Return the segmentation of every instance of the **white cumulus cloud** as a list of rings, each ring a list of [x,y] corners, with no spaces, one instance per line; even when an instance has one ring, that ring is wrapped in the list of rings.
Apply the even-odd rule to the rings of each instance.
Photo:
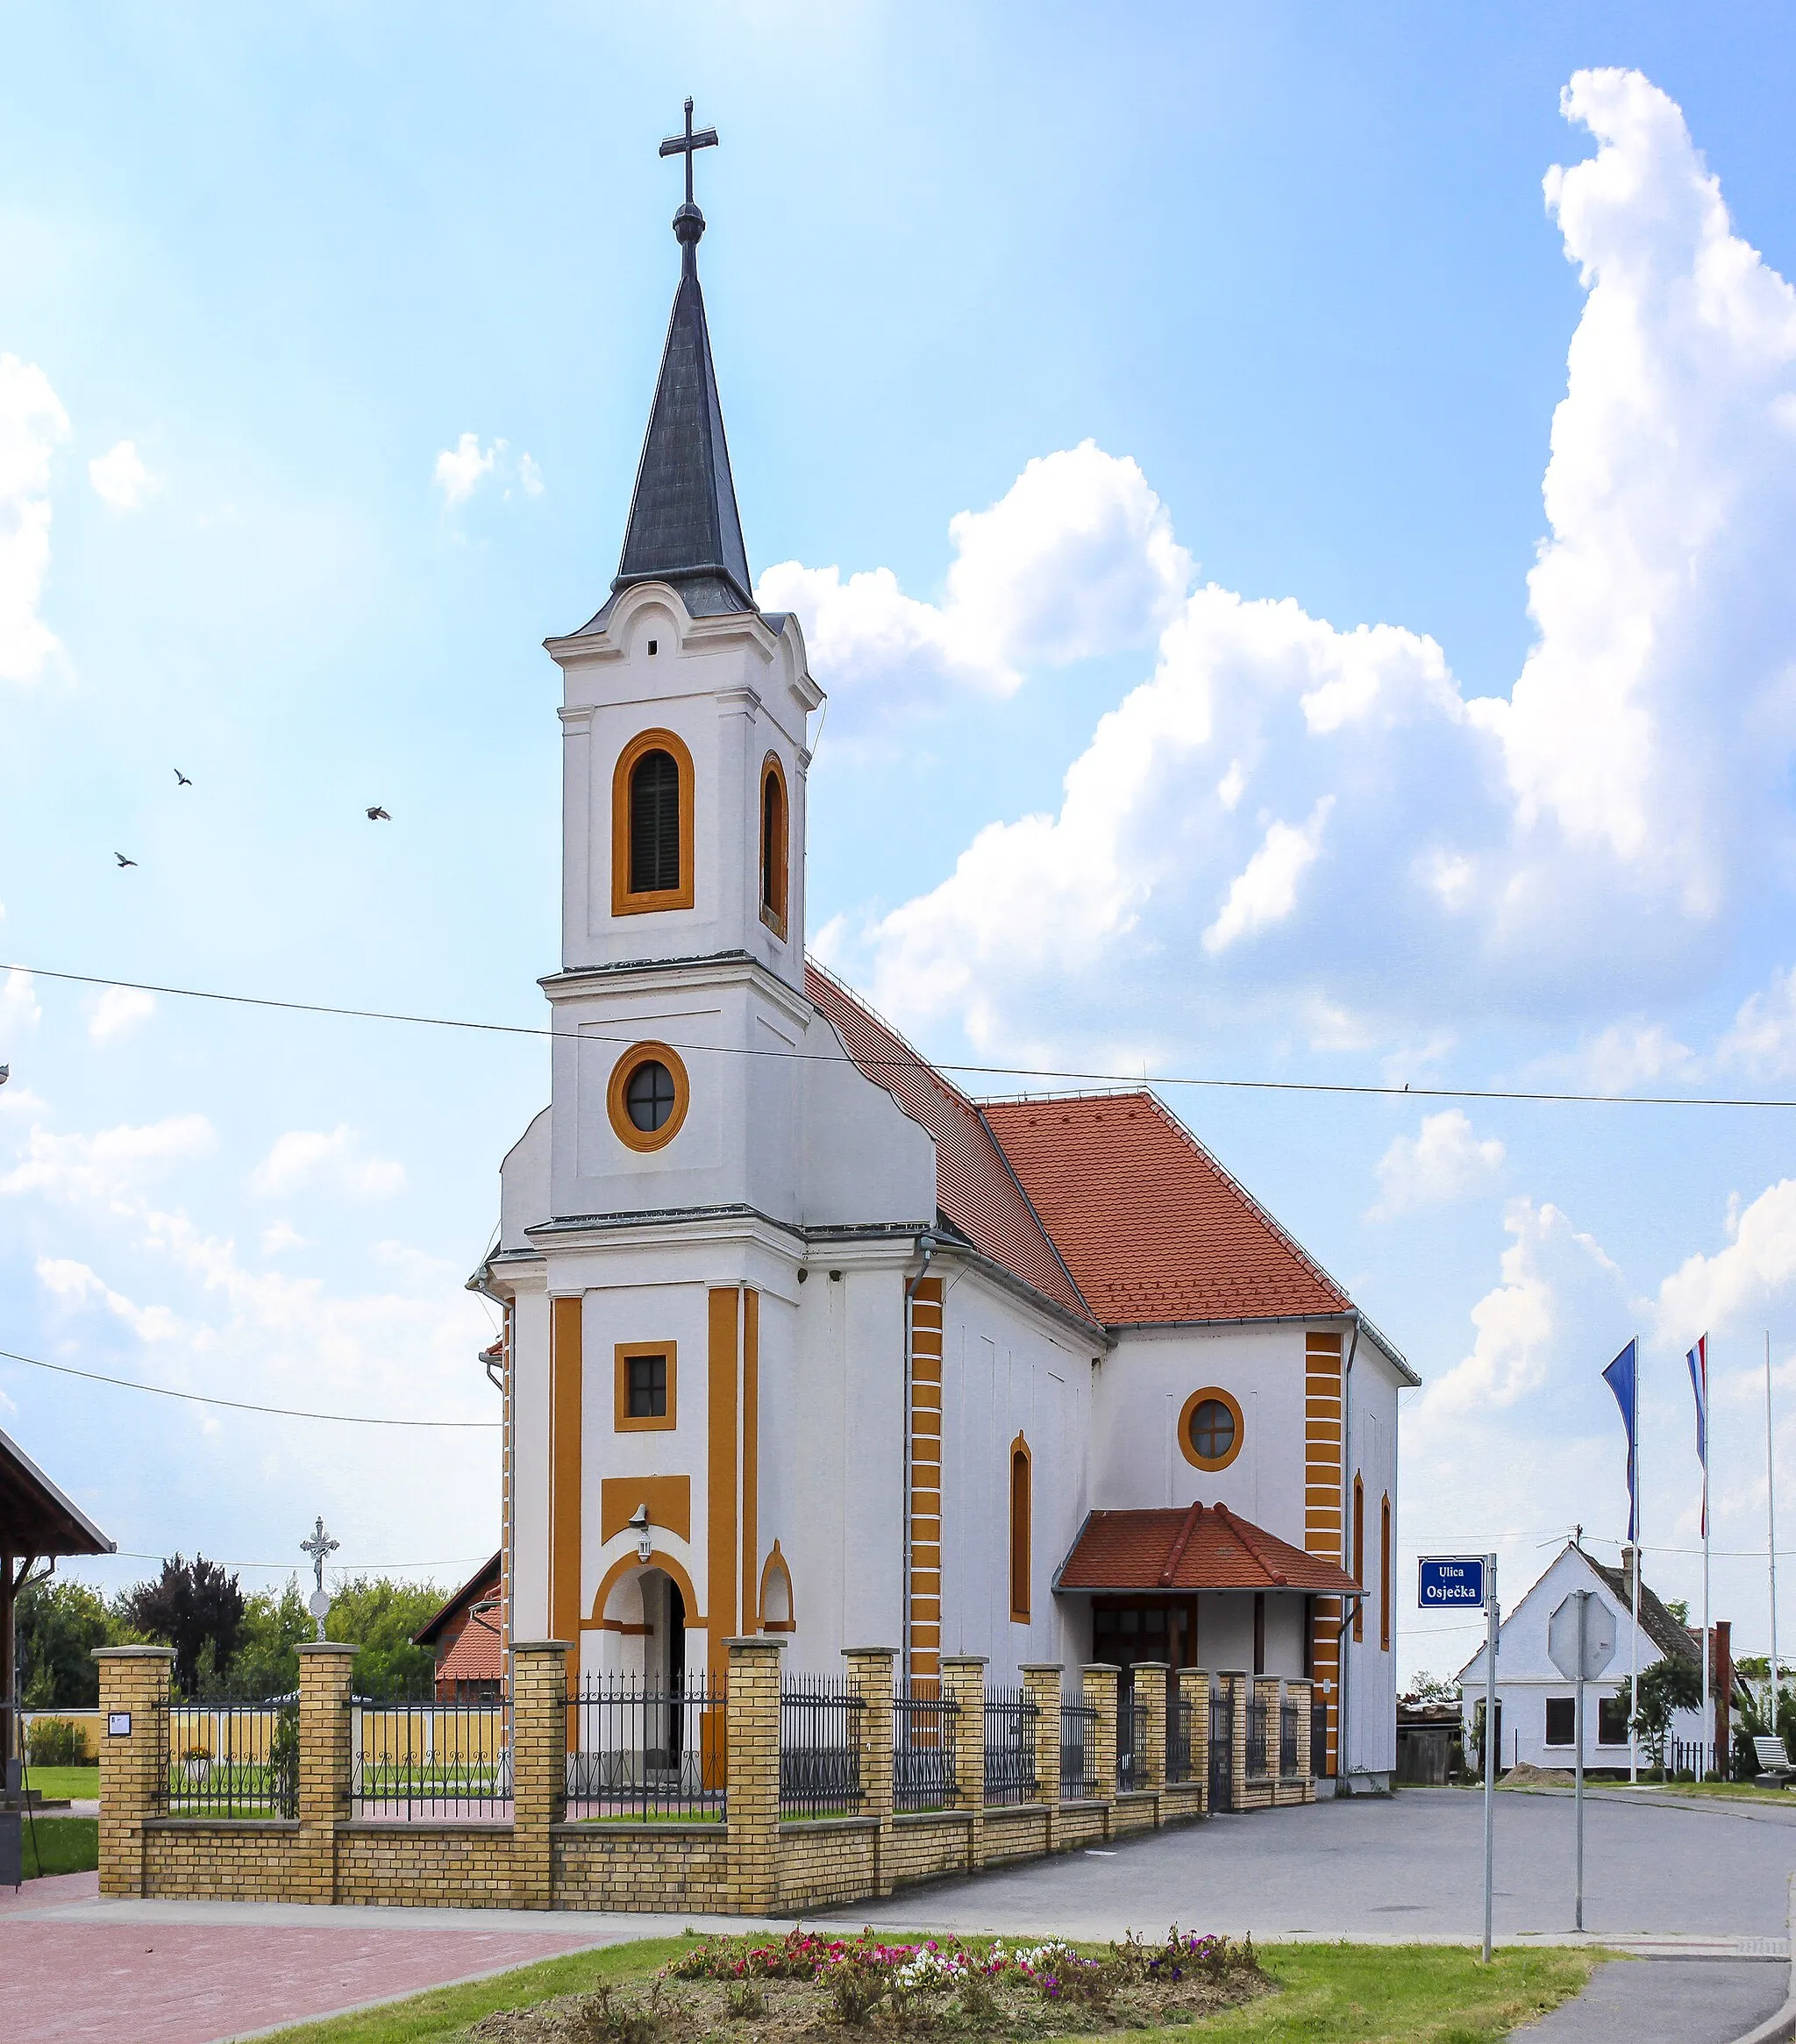
[[[41,616],[39,605],[49,564],[52,510],[49,492],[52,458],[70,429],[68,417],[43,370],[9,353],[0,353],[0,679],[26,683],[39,679],[62,652],[59,641]]]
[[[156,1014],[156,997],[147,990],[112,986],[88,1002],[89,1038],[96,1043],[112,1043],[130,1035]]]
[[[92,459],[88,464],[90,484],[104,502],[118,511],[136,509],[157,482],[143,460],[133,440],[121,439],[103,455]]]
[[[263,1196],[279,1195],[324,1181],[360,1197],[384,1197],[402,1191],[407,1180],[403,1165],[398,1162],[364,1155],[358,1135],[345,1124],[331,1131],[295,1130],[282,1133],[249,1177],[252,1190]]]
[[[34,1029],[42,1011],[36,999],[32,973],[12,967],[0,981],[0,1049],[27,1029]]]
[[[493,474],[496,460],[506,443],[497,439],[483,450],[477,432],[463,431],[454,448],[440,450],[436,457],[432,481],[443,491],[445,503],[452,507],[467,501],[484,478]]]
[[[1796,968],[1774,975],[1768,989],[1754,992],[1740,1007],[1733,1023],[1717,1045],[1717,1055],[1721,1063],[1742,1066],[1761,1077],[1781,1077],[1796,1071]]]
[[[170,1167],[210,1155],[216,1146],[216,1132],[204,1115],[187,1114],[142,1125],[124,1124],[89,1135],[32,1128],[18,1161],[0,1177],[0,1194],[42,1193],[57,1200],[85,1200],[124,1205],[138,1195],[142,1184]]]
[[[1380,1199],[1371,1213],[1372,1219],[1386,1218],[1415,1207],[1443,1205],[1480,1190],[1493,1180],[1505,1160],[1505,1146],[1498,1137],[1479,1138],[1467,1115],[1458,1108],[1425,1115],[1415,1136],[1395,1136],[1376,1167]]]

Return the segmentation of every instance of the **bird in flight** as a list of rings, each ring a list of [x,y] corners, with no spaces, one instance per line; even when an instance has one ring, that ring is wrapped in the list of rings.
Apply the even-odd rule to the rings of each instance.
[[[174,771],[178,785],[185,787],[190,787],[192,783],[190,779],[183,774],[177,766]]]
[[[369,806],[365,812],[369,820],[378,820],[391,821],[390,815],[381,806]]]
[[[133,859],[129,858],[120,852],[115,852],[115,857],[120,868],[134,866],[139,863]]]

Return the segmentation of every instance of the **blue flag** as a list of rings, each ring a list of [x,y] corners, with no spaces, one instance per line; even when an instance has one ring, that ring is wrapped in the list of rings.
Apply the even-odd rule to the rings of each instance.
[[[1636,1341],[1632,1339],[1601,1374],[1612,1391],[1621,1413],[1628,1438],[1627,1479],[1629,1499],[1629,1540],[1631,1544],[1637,1539],[1637,1504],[1636,1478],[1636,1456],[1637,1407],[1637,1364]]]

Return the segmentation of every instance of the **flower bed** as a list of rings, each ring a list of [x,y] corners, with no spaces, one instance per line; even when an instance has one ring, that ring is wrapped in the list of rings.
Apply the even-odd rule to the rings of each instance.
[[[854,2030],[887,2035],[1023,2039],[1190,2022],[1272,1991],[1251,1944],[1179,1932],[1175,1925],[1164,1941],[1151,1946],[1133,1939],[1086,1954],[1058,1940],[1024,1947],[993,1941],[884,1943],[867,1932],[850,1941],[796,1930],[783,1941],[710,1941],[670,1962],[650,1982],[629,1991],[608,1989],[488,2016],[473,2026],[472,2035],[508,2044],[697,2044],[701,2039],[778,2044]]]

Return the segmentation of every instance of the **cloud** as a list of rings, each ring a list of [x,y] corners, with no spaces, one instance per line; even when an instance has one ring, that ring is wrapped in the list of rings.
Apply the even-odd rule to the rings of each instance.
[[[60,1200],[91,1200],[126,1205],[143,1184],[174,1165],[209,1156],[217,1145],[211,1122],[202,1114],[188,1114],[143,1125],[122,1125],[90,1135],[32,1129],[21,1160],[0,1177],[0,1195],[39,1193]]]
[[[50,559],[50,472],[54,450],[70,431],[68,417],[44,372],[10,353],[0,353],[0,680],[35,681],[62,654],[60,643],[40,616],[39,608]]]
[[[538,496],[544,493],[545,484],[540,467],[531,454],[526,452],[520,456],[517,466],[517,484],[527,496]]]
[[[281,1195],[324,1180],[359,1197],[384,1197],[403,1190],[407,1177],[402,1163],[360,1155],[359,1136],[345,1124],[330,1132],[296,1130],[282,1135],[250,1175],[251,1190],[263,1196]]]
[[[477,433],[462,432],[455,448],[438,451],[435,463],[432,481],[443,491],[446,505],[453,507],[467,500],[484,478],[494,472],[496,458],[506,444],[501,439],[482,452]]]
[[[1757,1314],[1796,1279],[1796,1179],[1785,1179],[1766,1189],[1743,1210],[1729,1213],[1728,1244],[1713,1255],[1693,1254],[1662,1283],[1657,1299],[1660,1340],[1681,1350],[1705,1331],[1723,1333]]]
[[[261,1251],[266,1256],[272,1256],[311,1246],[310,1243],[287,1221],[283,1220],[274,1223],[263,1230],[260,1239]]]
[[[138,509],[146,495],[157,486],[157,481],[142,460],[135,444],[131,438],[119,441],[103,455],[91,459],[88,465],[90,483],[102,500],[115,510],[128,511]]]
[[[1425,1115],[1415,1136],[1395,1136],[1376,1168],[1381,1199],[1367,1217],[1382,1220],[1418,1207],[1444,1205],[1482,1189],[1495,1177],[1505,1159],[1505,1146],[1499,1138],[1478,1138],[1465,1113],[1457,1108]]]
[[[757,591],[763,607],[798,613],[813,667],[830,689],[837,732],[880,717],[937,707],[960,690],[1008,697],[1022,687],[1030,666],[1058,666],[1097,654],[1147,644],[1172,617],[1192,578],[1191,558],[1174,538],[1170,517],[1134,460],[1108,455],[1089,442],[1031,460],[1001,499],[984,511],[962,510],[949,521],[954,556],[939,606],[905,594],[888,568],[851,573],[784,561],[765,571]]]
[[[1768,990],[1753,993],[1739,1008],[1733,1023],[1718,1043],[1716,1055],[1721,1063],[1742,1066],[1760,1077],[1785,1077],[1796,1071],[1796,968],[1773,977]]]
[[[42,1013],[37,1001],[32,973],[15,968],[9,970],[0,983],[0,1049],[28,1029],[34,1029]]]
[[[139,988],[115,986],[107,988],[86,1003],[89,1015],[88,1034],[96,1043],[109,1043],[128,1036],[155,1015],[157,1005],[154,994]]]
[[[868,922],[841,944],[845,962],[905,1026],[951,1019],[981,1046],[1054,1037],[1065,1046],[1268,1029],[1334,1043],[1427,1032],[1464,1017],[1574,1020],[1688,990],[1796,853],[1786,788],[1796,739],[1796,293],[1740,237],[1674,103],[1636,72],[1579,72],[1563,110],[1597,139],[1593,157],[1546,176],[1546,200],[1585,288],[1543,485],[1547,530],[1526,588],[1536,637],[1507,696],[1468,697],[1436,642],[1393,623],[1340,627],[1288,600],[1252,600],[1214,585],[1180,593],[1186,552],[1140,471],[1090,445],[1034,463],[997,507],[952,524],[959,555],[939,607],[906,595],[889,572],[779,567],[762,596],[798,609],[837,710],[876,682],[880,701],[929,705],[957,687],[1008,694],[1033,666],[1158,634],[1154,673],[1104,716],[1066,773],[1058,809],[987,824],[938,885]],[[1590,1047],[1608,1071],[1666,1076],[1691,1054],[1645,1025]]]
[[[177,1318],[167,1307],[141,1307],[126,1296],[111,1289],[88,1266],[74,1259],[39,1257],[35,1265],[39,1282],[54,1296],[75,1307],[100,1304],[131,1328],[144,1341],[172,1340],[182,1332]]]

